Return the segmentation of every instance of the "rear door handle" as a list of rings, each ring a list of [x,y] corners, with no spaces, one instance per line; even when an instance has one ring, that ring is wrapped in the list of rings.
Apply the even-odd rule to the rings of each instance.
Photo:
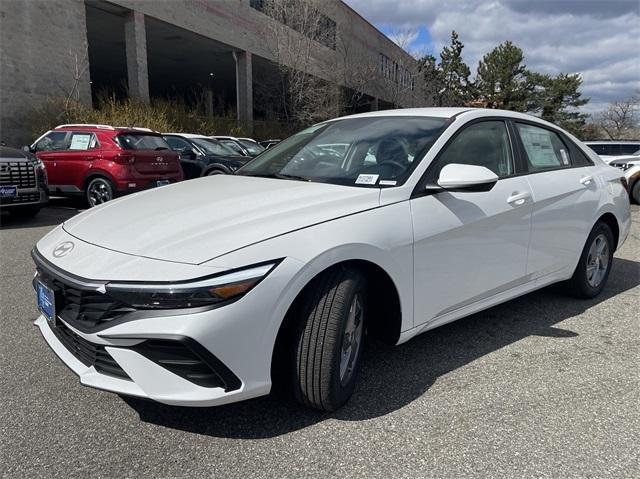
[[[510,204],[517,206],[523,205],[531,196],[532,195],[528,192],[524,192],[520,193],[515,193],[506,200]]]
[[[593,181],[593,177],[591,176],[585,176],[581,178],[580,181],[581,184],[586,186],[592,183]]]

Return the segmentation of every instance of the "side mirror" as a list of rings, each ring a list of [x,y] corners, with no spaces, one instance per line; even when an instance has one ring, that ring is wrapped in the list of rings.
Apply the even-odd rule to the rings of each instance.
[[[498,180],[498,176],[486,167],[480,166],[461,164],[447,164],[441,171],[436,184],[445,190],[454,191],[482,192],[491,190]]]

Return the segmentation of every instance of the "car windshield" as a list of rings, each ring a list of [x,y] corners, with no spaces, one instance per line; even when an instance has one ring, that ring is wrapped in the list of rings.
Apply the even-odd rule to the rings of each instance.
[[[427,117],[373,117],[351,118],[324,123],[311,127],[273,146],[236,173],[242,175],[289,179],[366,187],[395,186],[403,183],[448,124],[448,119]]]
[[[215,155],[220,156],[237,156],[237,153],[231,149],[217,141],[213,139],[203,138],[192,138],[191,140],[207,154]]]
[[[124,133],[116,136],[116,140],[120,147],[124,149],[131,150],[169,150],[170,147],[166,141],[159,135],[135,134]]]
[[[238,140],[248,151],[251,155],[256,156],[261,153],[265,150],[265,148],[258,144],[252,141],[248,140],[244,140],[240,139],[242,140]]]

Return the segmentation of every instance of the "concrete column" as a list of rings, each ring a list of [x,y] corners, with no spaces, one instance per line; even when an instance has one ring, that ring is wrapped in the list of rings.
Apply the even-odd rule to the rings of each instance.
[[[233,52],[236,68],[236,86],[237,108],[237,116],[238,124],[244,128],[249,136],[253,136],[253,102],[252,79],[252,56],[251,52],[242,51],[238,52]]]
[[[379,101],[377,97],[375,99],[374,97],[371,103],[371,111],[378,111],[379,109]]]
[[[144,13],[133,11],[126,15],[125,20],[125,39],[129,94],[131,98],[135,98],[149,103],[149,88],[146,33]]]

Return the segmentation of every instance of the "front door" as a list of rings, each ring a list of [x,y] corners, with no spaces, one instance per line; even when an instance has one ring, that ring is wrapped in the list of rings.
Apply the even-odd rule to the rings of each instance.
[[[414,235],[414,326],[436,320],[457,310],[527,282],[526,269],[531,227],[532,200],[529,184],[524,176],[515,176],[514,158],[508,131],[503,120],[491,120],[472,124],[466,127],[447,145],[427,171],[426,184],[435,184],[443,166],[453,163],[485,166],[498,175],[499,180],[489,192],[460,192],[440,191],[411,199],[411,206]]]

